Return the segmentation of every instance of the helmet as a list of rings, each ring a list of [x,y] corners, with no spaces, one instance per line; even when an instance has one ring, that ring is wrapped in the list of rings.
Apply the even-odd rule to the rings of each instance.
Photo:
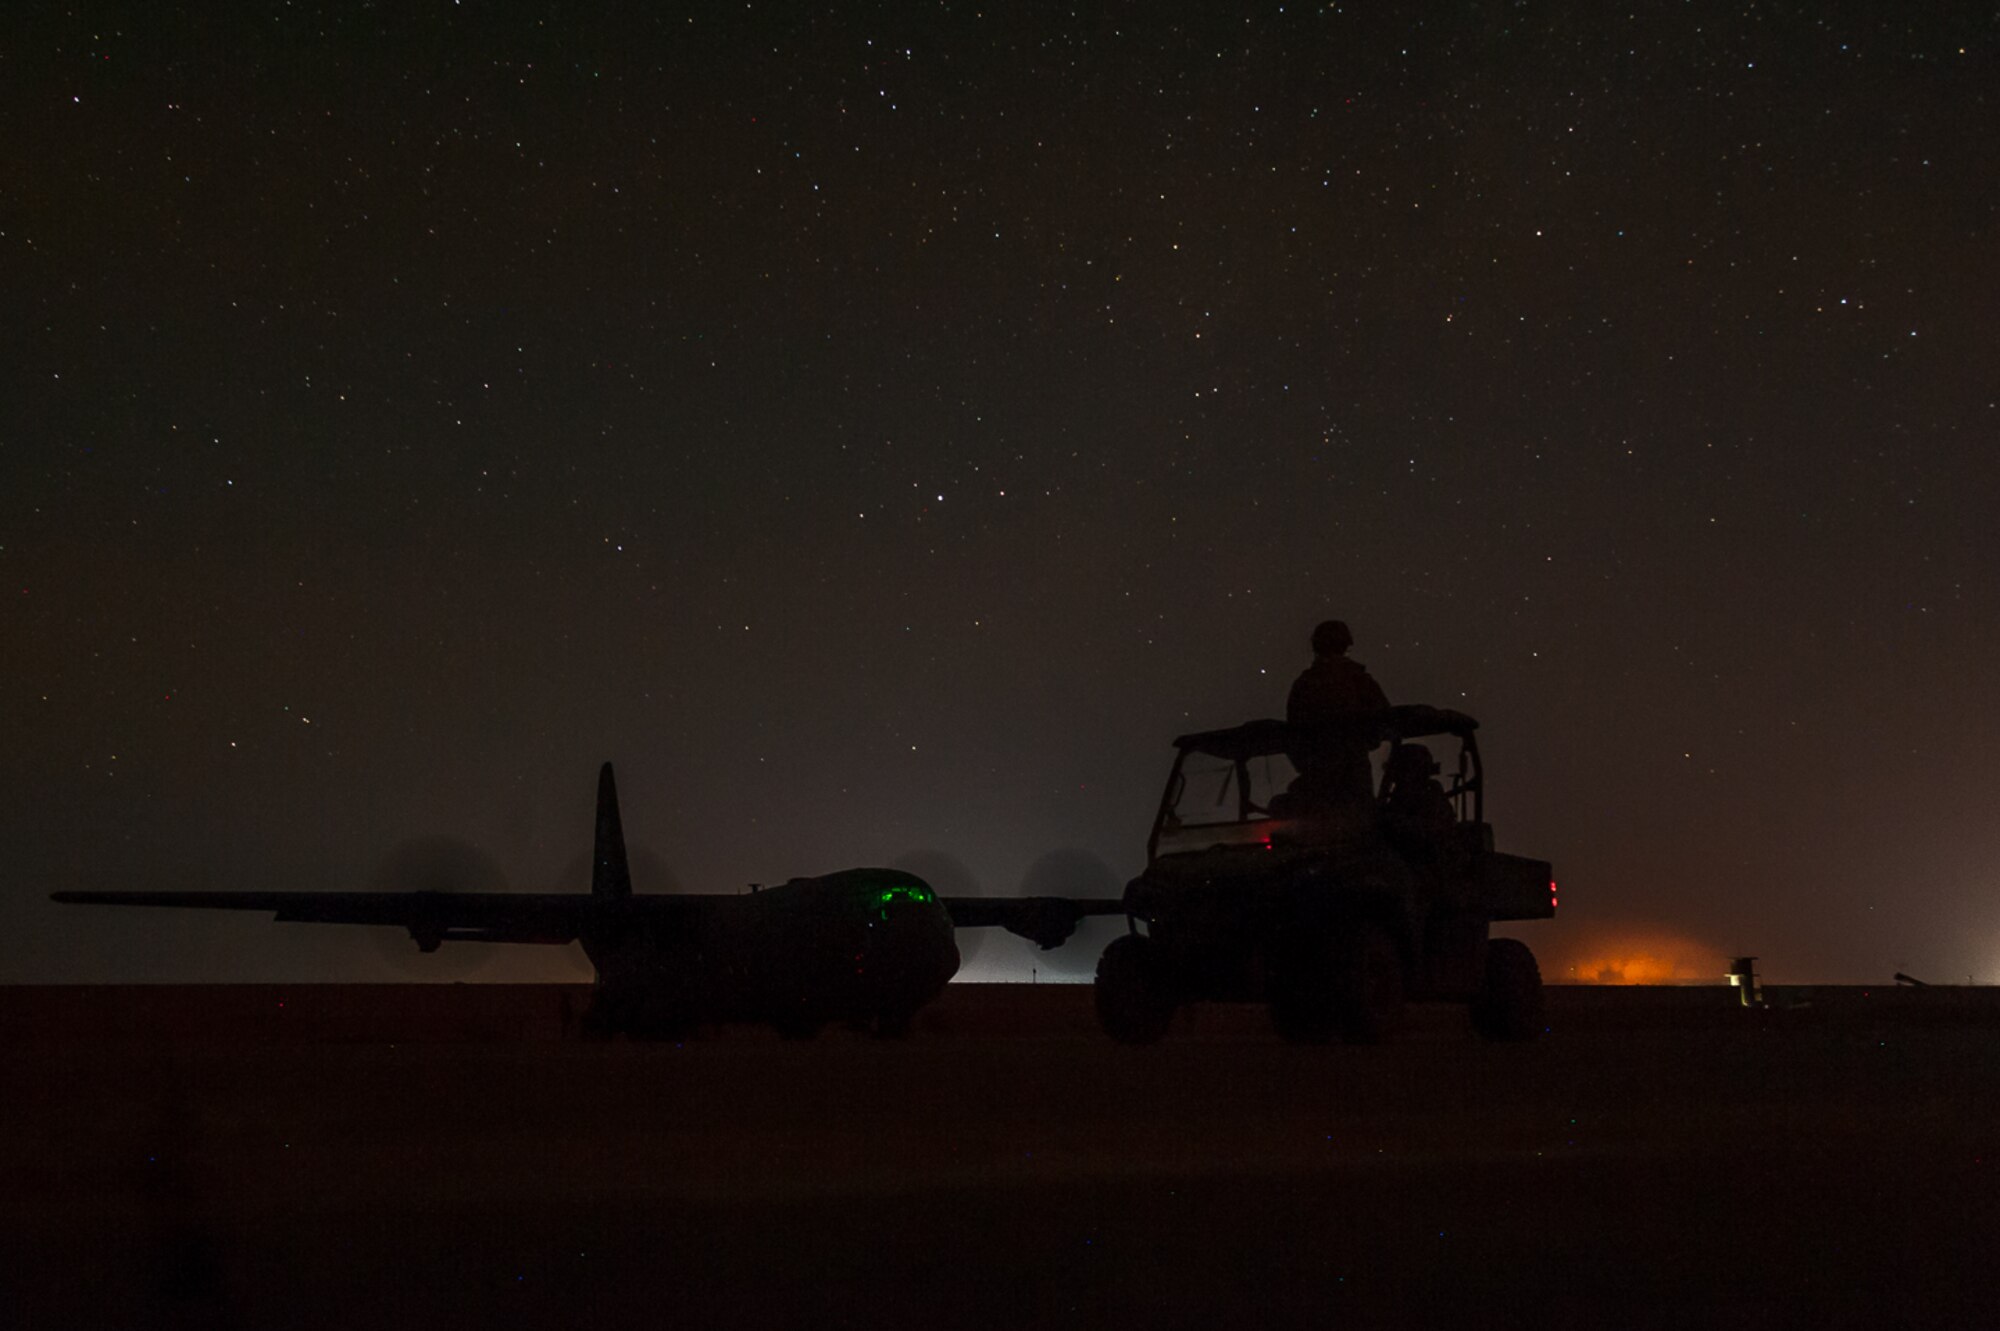
[[[1337,620],[1329,620],[1321,623],[1314,629],[1311,638],[1312,649],[1316,655],[1329,656],[1344,653],[1353,643],[1353,637],[1345,622]]]
[[[1408,743],[1397,746],[1385,762],[1391,774],[1399,780],[1417,780],[1437,774],[1440,768],[1428,746],[1418,743]]]

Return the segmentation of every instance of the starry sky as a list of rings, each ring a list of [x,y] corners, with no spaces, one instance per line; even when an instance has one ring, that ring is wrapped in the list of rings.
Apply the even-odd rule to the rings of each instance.
[[[523,890],[578,885],[598,761],[615,759],[644,889],[719,890],[870,862],[922,865],[944,890],[1113,892],[1137,869],[1173,735],[1279,712],[1314,621],[1341,616],[1391,699],[1457,706],[1480,717],[1499,846],[1555,862],[1564,918],[1525,929],[1552,980],[1625,968],[1704,977],[1749,951],[1775,981],[2000,980],[2000,772],[1992,760],[2000,483],[2000,124],[1994,14],[1951,4],[902,5],[509,5],[58,5],[0,20],[0,587],[0,981],[579,978],[582,957],[551,949],[413,949],[259,918],[53,907],[53,888],[365,887],[406,837],[463,837]],[[1007,937],[978,949],[977,974],[1027,978],[1031,950]],[[1037,966],[1087,974],[1097,935]]]

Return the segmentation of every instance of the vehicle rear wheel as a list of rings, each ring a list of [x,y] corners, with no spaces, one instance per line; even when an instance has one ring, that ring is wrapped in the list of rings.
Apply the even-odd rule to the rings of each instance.
[[[825,1017],[818,1013],[801,1007],[779,1013],[771,1018],[771,1025],[781,1039],[788,1041],[809,1041],[817,1036],[825,1024]]]
[[[1158,1042],[1169,1028],[1177,1004],[1160,981],[1159,964],[1152,941],[1133,933],[1112,941],[1098,961],[1094,987],[1096,1009],[1102,1029],[1116,1042],[1137,1045]]]
[[[1281,1038],[1292,1043],[1323,1045],[1334,1039],[1339,1029],[1335,958],[1323,935],[1316,946],[1291,945],[1276,959],[1271,981],[1270,1011],[1273,1027]]]
[[[1544,1029],[1543,987],[1536,960],[1527,945],[1513,939],[1492,939],[1488,944],[1483,982],[1469,1009],[1474,1030],[1484,1038],[1497,1041],[1519,1042],[1535,1039]]]
[[[1387,931],[1377,924],[1361,924],[1343,932],[1337,947],[1338,1021],[1340,1036],[1348,1043],[1378,1043],[1391,1035],[1401,1025],[1405,1010],[1405,990],[1402,955]]]
[[[1273,1027],[1281,1038],[1292,1043],[1323,1045],[1329,1043],[1337,1032],[1330,1002],[1315,1001],[1312,997],[1295,993],[1272,996],[1270,1011]]]

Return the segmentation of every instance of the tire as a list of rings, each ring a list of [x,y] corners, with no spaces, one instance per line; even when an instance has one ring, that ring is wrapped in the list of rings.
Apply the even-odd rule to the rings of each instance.
[[[581,1031],[586,1039],[604,1041],[621,1035],[642,1041],[679,1041],[694,1033],[696,1022],[681,995],[671,990],[617,985],[599,987],[581,1022]]]
[[[698,1025],[692,1009],[684,995],[676,992],[648,994],[641,1004],[633,1025],[627,1030],[637,1038],[658,1042],[679,1042],[694,1036]]]
[[[1315,946],[1295,940],[1274,958],[1270,990],[1270,1014],[1274,1030],[1286,1042],[1321,1046],[1332,1041],[1339,1032],[1338,1010],[1339,998],[1335,975],[1335,959],[1323,935]]]
[[[1291,1043],[1321,1045],[1331,1042],[1338,1030],[1330,995],[1304,992],[1287,985],[1284,991],[1272,994],[1270,1013],[1274,1030],[1284,1040]]]
[[[1096,969],[1094,994],[1099,1023],[1112,1041],[1133,1046],[1157,1043],[1167,1032],[1177,1005],[1160,981],[1160,967],[1151,940],[1130,933],[1113,941],[1101,956]]]
[[[1536,960],[1527,945],[1512,939],[1495,939],[1488,942],[1485,972],[1480,990],[1470,1006],[1472,1026],[1483,1039],[1506,1042],[1523,1042],[1537,1038],[1544,1030],[1543,987]]]
[[[826,1018],[819,1013],[802,1006],[794,1010],[789,1010],[772,1017],[770,1023],[780,1039],[790,1042],[810,1041],[816,1038],[826,1023]]]
[[[612,1041],[622,1033],[622,1029],[614,1018],[608,1014],[606,1006],[601,999],[592,1001],[577,1023],[577,1037],[586,1042],[601,1043]]]
[[[1336,945],[1338,998],[1336,1013],[1340,1037],[1349,1044],[1376,1044],[1390,1037],[1401,1026],[1405,1013],[1405,986],[1402,954],[1391,937],[1379,924],[1361,924],[1343,932]]]

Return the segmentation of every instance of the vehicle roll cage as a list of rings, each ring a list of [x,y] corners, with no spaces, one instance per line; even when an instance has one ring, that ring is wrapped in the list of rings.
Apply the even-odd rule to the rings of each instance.
[[[1186,787],[1184,767],[1190,755],[1216,758],[1232,765],[1223,792],[1233,780],[1237,796],[1236,823],[1247,823],[1270,814],[1251,799],[1250,762],[1256,758],[1285,755],[1307,745],[1315,730],[1274,719],[1259,719],[1228,729],[1192,733],[1175,738],[1176,754],[1147,844],[1148,863],[1157,858],[1159,842]],[[1478,721],[1462,712],[1423,705],[1397,705],[1340,727],[1348,733],[1391,743],[1391,755],[1408,742],[1446,734],[1461,741],[1456,770],[1446,791],[1462,823],[1483,824],[1483,769],[1476,739]],[[1388,794],[1386,771],[1378,798]]]

